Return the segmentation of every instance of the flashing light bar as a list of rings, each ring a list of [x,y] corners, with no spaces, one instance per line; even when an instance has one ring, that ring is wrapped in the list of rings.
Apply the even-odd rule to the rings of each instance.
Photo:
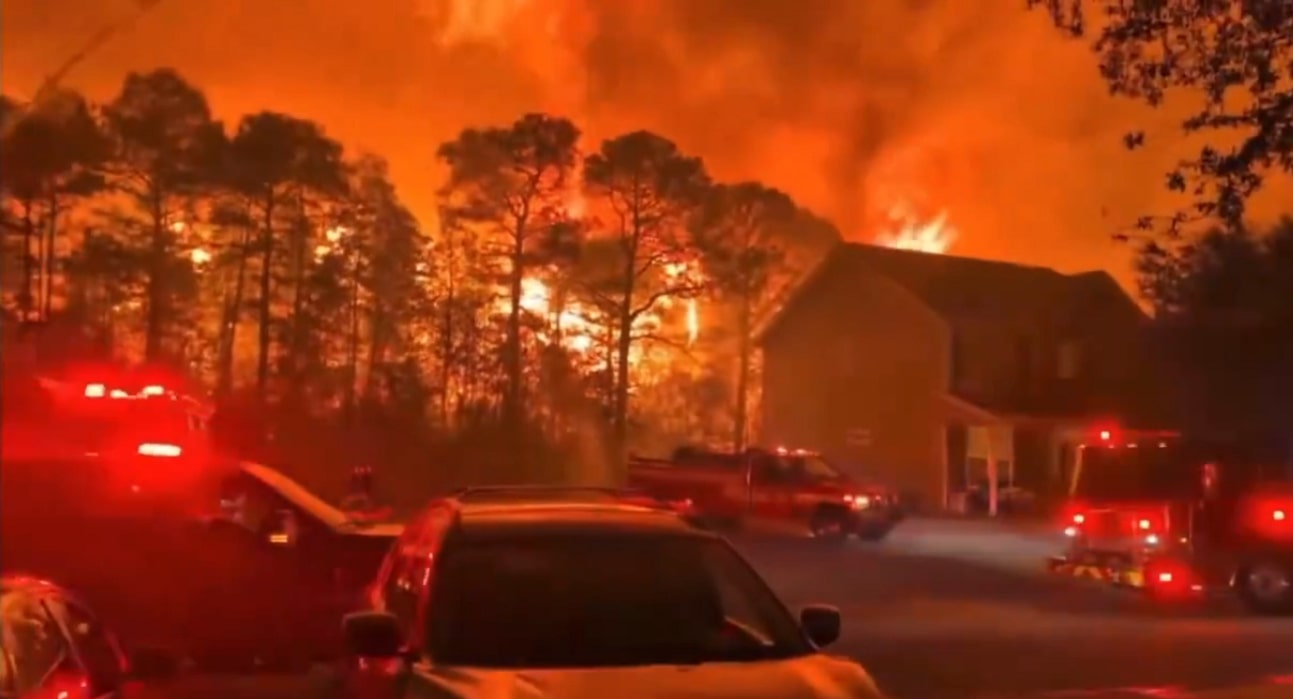
[[[120,388],[109,389],[106,384],[98,382],[86,384],[83,393],[86,398],[100,399],[100,398],[123,399],[157,397],[165,397],[168,393],[167,387],[159,384],[152,384],[145,386],[136,394],[132,394]]]
[[[178,457],[182,455],[182,448],[174,444],[158,443],[141,443],[137,449],[138,454],[144,456],[170,458]]]

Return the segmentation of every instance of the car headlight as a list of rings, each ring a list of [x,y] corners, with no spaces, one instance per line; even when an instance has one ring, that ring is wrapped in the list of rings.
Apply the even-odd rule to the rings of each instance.
[[[873,498],[868,495],[860,494],[858,495],[845,495],[844,499],[846,503],[850,504],[853,509],[864,509],[871,506],[873,502]]]

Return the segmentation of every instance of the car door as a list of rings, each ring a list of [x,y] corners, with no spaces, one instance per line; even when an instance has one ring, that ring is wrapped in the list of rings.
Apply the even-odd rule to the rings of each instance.
[[[113,697],[120,692],[126,680],[126,660],[117,640],[95,616],[76,602],[55,600],[47,604],[50,614],[61,620],[66,636],[71,642],[71,651],[87,677],[91,697]],[[56,606],[62,606],[62,615],[57,614]]]
[[[793,497],[796,487],[782,460],[771,454],[759,454],[753,458],[751,469],[751,515],[761,521],[783,521],[791,519],[792,513]]]
[[[195,566],[201,565],[201,573],[193,576],[195,629],[205,640],[211,653],[218,653],[220,662],[281,662],[296,652],[294,622],[300,620],[296,611],[308,605],[312,591],[300,584],[299,553],[294,545],[278,545],[273,535],[282,507],[281,498],[259,481],[240,472],[227,478],[221,488],[221,515],[202,531],[192,545]]]

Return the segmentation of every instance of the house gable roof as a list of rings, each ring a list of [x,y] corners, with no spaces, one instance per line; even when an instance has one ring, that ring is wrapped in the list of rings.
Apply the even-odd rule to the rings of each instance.
[[[1002,317],[1038,317],[1057,314],[1066,316],[1094,305],[1105,306],[1112,299],[1136,309],[1135,304],[1106,272],[1095,271],[1068,276],[1052,269],[991,260],[903,250],[868,244],[843,243],[838,245],[794,288],[781,305],[758,329],[756,339],[761,342],[803,301],[808,292],[830,274],[880,274],[901,285],[920,299],[935,312],[947,318],[971,315]]]

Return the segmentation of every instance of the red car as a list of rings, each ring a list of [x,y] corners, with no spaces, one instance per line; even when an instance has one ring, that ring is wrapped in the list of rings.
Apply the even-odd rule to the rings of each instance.
[[[113,632],[104,626],[84,602],[51,582],[27,576],[2,576],[0,580],[0,697],[19,699],[129,699],[148,696],[164,696],[148,684],[167,680],[178,671],[178,664],[166,653],[141,649],[129,660]]]
[[[692,517],[707,524],[808,533],[815,537],[840,540],[850,535],[872,541],[883,539],[901,519],[901,511],[893,495],[877,487],[860,484],[830,464],[823,456],[806,450],[749,450],[740,454],[680,448],[671,459],[632,459],[627,470],[629,485],[662,500],[685,504]]]

